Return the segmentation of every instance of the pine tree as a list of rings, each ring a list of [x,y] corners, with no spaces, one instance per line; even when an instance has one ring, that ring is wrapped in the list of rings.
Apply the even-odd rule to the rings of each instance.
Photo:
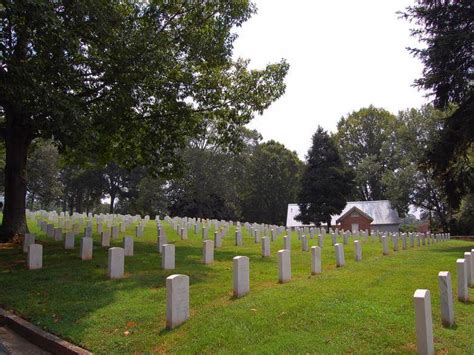
[[[305,224],[314,223],[327,223],[329,229],[331,222],[331,215],[338,214],[343,210],[353,187],[353,176],[352,172],[345,168],[334,141],[327,132],[319,126],[312,138],[312,146],[308,152],[307,158],[307,163],[302,178],[302,184],[299,196],[299,203],[300,213],[296,218]]]

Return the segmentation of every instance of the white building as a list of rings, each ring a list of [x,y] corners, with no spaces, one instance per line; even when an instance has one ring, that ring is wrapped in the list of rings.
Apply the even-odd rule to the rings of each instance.
[[[358,201],[348,202],[343,211],[338,215],[331,216],[331,225],[334,227],[338,226],[336,222],[339,217],[343,215],[352,208],[356,207],[373,219],[373,221],[370,226],[372,230],[377,230],[381,232],[398,232],[400,224],[400,219],[396,210],[391,205],[389,200],[381,200],[377,201]],[[287,220],[286,227],[294,227],[303,226],[303,224],[294,218],[299,214],[299,208],[298,204],[288,204]]]

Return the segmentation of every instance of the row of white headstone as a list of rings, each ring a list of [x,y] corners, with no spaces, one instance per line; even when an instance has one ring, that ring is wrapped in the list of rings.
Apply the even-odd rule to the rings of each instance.
[[[220,231],[214,233],[214,241],[206,240],[206,236],[203,232],[204,245],[203,252],[203,261],[207,264],[213,262],[213,249],[222,247],[222,238],[226,235],[227,231],[226,227]],[[174,265],[174,245],[168,244],[166,236],[162,225],[158,222],[157,227],[158,236],[157,245],[158,252],[162,253],[164,245],[168,245],[164,256],[165,269],[171,269],[168,265]],[[85,236],[81,241],[81,250],[80,255],[83,260],[88,260],[92,258],[93,243],[92,238],[91,228],[85,227]],[[415,247],[415,239],[418,246],[430,243],[431,239],[434,242],[450,239],[448,234],[438,234],[431,238],[429,236],[416,234],[409,234],[410,242],[410,247]],[[28,257],[28,267],[31,269],[41,268],[42,262],[42,247],[34,247]],[[331,234],[333,246],[336,246],[336,263],[341,267],[344,263],[344,254],[342,245],[337,244],[336,234]],[[123,244],[124,254],[128,256],[133,255],[133,238],[126,236],[123,240]],[[101,232],[101,247],[110,247],[110,233],[116,238],[118,237],[118,232],[115,228],[116,233]],[[75,232],[67,232],[65,239],[65,249],[73,249],[75,241]],[[266,257],[270,255],[270,241],[268,237],[261,238],[262,250],[262,256]],[[35,243],[35,236],[32,234],[27,234],[24,239],[23,246],[23,252],[29,252],[28,246]],[[380,236],[383,248],[383,255],[388,255],[388,236]],[[356,260],[361,260],[362,256],[362,249],[360,241],[355,241],[356,256]],[[309,251],[308,237],[302,234],[300,237],[303,251]],[[240,229],[235,230],[235,245],[242,245],[242,235]],[[283,236],[284,249],[291,250],[291,236]],[[398,235],[394,234],[392,237],[393,247],[394,251],[398,251]],[[406,234],[401,234],[403,249],[407,249],[407,238]],[[324,243],[324,239],[323,235],[318,235],[318,241],[319,247],[322,248]],[[348,244],[347,234],[344,234],[344,244]],[[272,241],[276,239],[276,234],[272,230]],[[54,239],[58,240],[63,237],[60,232],[58,237]],[[255,243],[260,242],[255,236]],[[138,224],[137,229],[144,226]],[[182,233],[181,238],[184,239]]]
[[[418,353],[430,355],[435,353],[434,352],[432,313],[430,290],[425,289],[417,289],[414,294],[417,346]],[[458,300],[461,302],[468,302],[469,298],[468,293],[468,287],[474,287],[474,248],[469,252],[464,252],[464,259],[457,259],[456,263],[457,267],[457,282]],[[441,320],[443,325],[447,327],[452,327],[455,322],[451,278],[450,272],[446,271],[441,271],[438,275],[438,279],[440,296]]]

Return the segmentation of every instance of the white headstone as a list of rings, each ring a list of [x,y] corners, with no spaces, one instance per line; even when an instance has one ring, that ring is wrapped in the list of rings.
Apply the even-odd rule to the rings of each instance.
[[[430,294],[429,290],[421,289],[417,289],[414,294],[414,300],[416,324],[417,352],[421,355],[430,355],[434,354],[433,331],[432,321],[431,302]]]
[[[133,256],[134,254],[134,241],[132,237],[130,236],[126,236],[125,238],[124,236],[123,243],[124,255],[127,256]]]
[[[322,234],[319,234],[318,237],[318,244],[320,248],[323,248],[324,240],[324,238]]]
[[[166,312],[166,327],[169,329],[173,329],[186,321],[189,317],[189,276],[176,274],[167,277],[166,282],[167,303]]]
[[[205,264],[209,264],[213,263],[214,259],[214,242],[211,240],[205,240],[203,243],[203,255],[202,262]]]
[[[93,239],[91,238],[82,238],[81,241],[81,249],[80,256],[82,260],[88,260],[92,259],[93,247]]]
[[[389,255],[388,241],[388,237],[386,236],[382,236],[381,238],[383,250],[383,255]]]
[[[75,241],[75,236],[74,232],[67,232],[65,238],[65,246],[64,244],[65,249],[74,249]]]
[[[441,314],[441,318],[443,325],[449,327],[454,325],[454,311],[452,290],[451,281],[451,274],[447,271],[443,271],[438,274],[440,297]]]
[[[321,248],[318,246],[314,246],[312,247],[311,248],[311,271],[312,275],[321,273]]]
[[[473,277],[474,275],[471,274],[473,268],[472,267],[473,257],[474,255],[470,252],[465,252],[464,254],[464,258],[466,265],[466,273],[467,285],[469,286],[473,286]]]
[[[337,243],[334,245],[335,249],[336,259],[336,263],[337,267],[341,267],[345,265],[345,262],[343,245],[339,243]]]
[[[309,251],[309,248],[308,239],[306,235],[304,235],[301,237],[302,247],[302,251]]]
[[[124,277],[124,249],[117,247],[113,247],[108,249],[108,275],[110,279],[116,279]]]
[[[110,235],[109,231],[103,231],[101,234],[101,246],[104,247],[109,247],[110,245]]]
[[[267,238],[269,237],[262,237],[261,241],[262,247],[262,257],[269,257],[270,255],[270,240]]]
[[[291,251],[286,249],[282,250],[278,250],[278,263],[279,277],[279,281],[280,283],[284,283],[290,281],[291,277],[291,257],[290,255]]]
[[[237,256],[233,258],[233,295],[238,298],[246,295],[249,291],[249,258],[245,256]]]
[[[238,246],[242,246],[243,242],[242,244],[242,236],[240,231],[238,230],[236,230],[235,233],[235,245]]]
[[[474,249],[472,249],[470,253],[471,254],[470,259],[471,259],[470,268],[471,266],[470,275],[470,280],[468,280],[468,285],[472,287],[474,287]]]
[[[171,270],[175,269],[175,245],[173,244],[164,244],[162,247],[162,268],[166,270]]]
[[[54,237],[54,238],[56,241],[60,241],[63,240],[62,229],[63,228],[54,228],[54,233],[53,231]]]
[[[457,259],[456,263],[457,265],[458,290],[458,300],[463,302],[467,302],[468,300],[467,276],[467,271],[466,264],[464,259]]]
[[[354,241],[355,251],[355,261],[361,261],[362,259],[362,246],[360,241],[356,240]]]
[[[283,237],[284,245],[285,246],[283,246],[285,250],[291,250],[291,236],[289,235]]]
[[[30,244],[28,248],[27,263],[28,269],[31,270],[40,269],[42,268],[43,250],[43,246],[40,244]]]
[[[216,231],[215,233],[214,231],[214,244],[215,248],[221,248],[222,246],[222,237],[220,233]]]

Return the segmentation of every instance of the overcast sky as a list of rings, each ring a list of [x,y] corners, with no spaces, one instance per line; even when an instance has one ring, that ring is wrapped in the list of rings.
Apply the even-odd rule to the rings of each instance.
[[[415,1],[399,0],[394,1],[366,0],[315,1],[311,0],[254,0],[259,11],[236,32],[239,36],[235,43],[234,56],[251,59],[251,67],[260,68],[284,58],[291,64],[286,80],[287,88],[285,94],[260,116],[249,124],[249,128],[257,129],[265,140],[275,139],[296,152],[303,159],[309,148],[312,135],[320,124],[326,130],[335,131],[338,120],[351,112],[370,105],[387,109],[393,113],[412,107],[418,107],[427,102],[424,93],[411,86],[414,80],[421,75],[422,66],[418,59],[412,57],[404,48],[419,45],[409,34],[410,25],[404,20],[398,18],[396,11],[403,9]]]

